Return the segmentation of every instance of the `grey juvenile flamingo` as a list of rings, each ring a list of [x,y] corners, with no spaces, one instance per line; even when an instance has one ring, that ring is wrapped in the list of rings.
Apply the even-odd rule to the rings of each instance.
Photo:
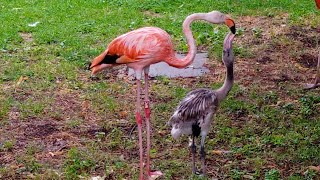
[[[235,36],[234,34],[229,33],[225,38],[224,42],[223,55],[223,61],[226,68],[226,77],[224,83],[222,87],[216,90],[202,88],[194,90],[188,93],[184,99],[180,103],[173,114],[168,123],[168,124],[172,126],[171,135],[176,139],[182,135],[182,134],[191,135],[192,141],[191,147],[192,155],[192,171],[195,175],[197,172],[195,165],[195,152],[196,154],[195,137],[201,136],[201,141],[200,154],[202,165],[202,175],[206,175],[205,154],[205,147],[204,149],[206,134],[207,136],[213,116],[216,111],[219,104],[223,99],[225,99],[232,87],[234,79],[233,71],[234,57],[232,47],[232,42]]]

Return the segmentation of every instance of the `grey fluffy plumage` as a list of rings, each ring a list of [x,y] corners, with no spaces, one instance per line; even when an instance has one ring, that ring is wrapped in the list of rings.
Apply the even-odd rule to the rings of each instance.
[[[206,116],[210,113],[214,113],[216,110],[218,106],[218,100],[214,91],[214,90],[209,89],[205,88],[201,88],[192,91],[187,94],[186,96],[180,103],[176,109],[173,115],[170,119],[168,123],[168,125],[173,125],[177,126],[174,128],[180,128],[185,124],[202,124]]]

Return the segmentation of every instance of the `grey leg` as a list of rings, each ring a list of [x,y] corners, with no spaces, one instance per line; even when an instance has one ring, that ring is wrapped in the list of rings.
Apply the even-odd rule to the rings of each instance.
[[[205,151],[205,147],[204,147],[206,135],[202,135],[201,137],[201,141],[200,154],[201,161],[202,167],[202,175],[205,176],[206,174],[206,169],[205,158],[206,154]]]
[[[192,156],[192,173],[195,174],[197,173],[197,170],[195,164],[195,156],[196,150],[195,139],[194,141],[195,137],[193,135],[192,137],[192,143],[190,147],[191,148]]]

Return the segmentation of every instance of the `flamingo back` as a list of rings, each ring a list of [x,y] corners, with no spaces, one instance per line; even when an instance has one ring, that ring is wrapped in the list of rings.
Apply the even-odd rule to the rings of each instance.
[[[188,123],[190,121],[199,121],[204,120],[205,117],[210,113],[214,113],[216,110],[218,106],[218,100],[214,91],[210,89],[202,88],[191,91],[187,94],[185,98],[181,101],[168,123],[170,125],[176,125],[178,126],[184,123]]]
[[[109,44],[108,48],[108,54],[112,55],[116,55],[123,58],[117,60],[117,63],[129,63],[138,61],[142,60],[153,59],[162,60],[168,56],[168,54],[173,53],[173,46],[169,34],[163,30],[159,28],[155,27],[145,27],[127,33],[122,35],[115,39]]]

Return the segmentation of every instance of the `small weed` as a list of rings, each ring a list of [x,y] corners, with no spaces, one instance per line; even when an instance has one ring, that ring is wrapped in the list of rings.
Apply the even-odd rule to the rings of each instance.
[[[9,96],[8,98],[6,95],[2,95],[1,89],[0,91],[0,108],[1,106],[0,111],[0,126],[1,126],[3,122],[4,124],[6,119],[7,119],[10,108],[13,102],[12,98]],[[0,84],[1,86],[1,82]]]
[[[277,180],[281,178],[280,175],[279,171],[276,169],[273,169],[269,170],[269,171],[265,173],[265,180]]]
[[[44,173],[40,175],[38,176],[40,176],[39,179],[43,179],[54,180],[58,180],[62,179],[61,176],[58,171],[53,170],[49,169],[46,169]]]
[[[11,167],[5,166],[4,167],[0,166],[0,179],[7,179],[7,177],[16,177],[13,179],[18,179],[17,174],[16,176],[16,171],[15,169]]]
[[[304,179],[312,180],[313,179],[316,177],[317,177],[317,173],[313,170],[308,170],[304,172]]]
[[[311,116],[315,113],[316,109],[315,107],[316,107],[315,105],[320,102],[320,96],[316,97],[312,96],[305,96],[299,99],[300,105],[300,112],[304,118],[307,118]]]
[[[288,177],[289,180],[299,180],[304,178],[298,173],[296,173]]]
[[[259,38],[261,38],[262,34],[263,31],[259,28],[254,28],[253,27],[252,32],[254,36],[254,37]]]
[[[38,145],[33,143],[29,143],[31,144],[28,144],[26,150],[26,154],[32,156],[30,155],[34,155],[36,153],[41,151],[43,149]]]
[[[245,28],[241,27],[239,27],[238,29],[237,27],[236,35],[240,36],[245,32]]]
[[[19,108],[21,111],[21,116],[25,118],[34,116],[35,117],[36,117],[42,114],[46,105],[45,106],[44,102],[41,102],[43,99],[40,101],[35,101],[35,99],[34,98],[30,98],[24,102],[19,104]]]
[[[278,98],[277,94],[275,92],[271,91],[269,92],[263,96],[263,99],[265,103],[269,104],[273,104],[277,102]]]
[[[18,162],[24,165],[24,168],[18,169],[21,171],[27,171],[32,173],[36,173],[40,171],[40,169],[44,166],[38,162],[33,156],[27,155],[25,155],[17,158],[17,162]]]
[[[71,128],[75,128],[79,127],[82,123],[82,120],[78,119],[73,119],[69,120],[66,122],[68,127]]]
[[[181,100],[184,96],[185,97],[188,91],[187,89],[180,87],[176,87],[174,90],[174,96],[178,98],[177,99]]]
[[[161,113],[166,112],[170,109],[168,104],[166,103],[160,103],[158,104],[154,107],[156,111],[161,112],[159,113],[163,112]]]
[[[234,53],[236,57],[245,58],[253,58],[254,56],[254,55],[249,48],[244,47],[240,47],[236,46],[234,48]]]
[[[79,175],[85,175],[89,173],[92,169],[94,166],[94,161],[90,159],[87,159],[86,153],[85,155],[84,152],[79,151],[77,148],[72,148],[68,151],[67,160],[65,161],[64,170],[67,179],[77,179]]]
[[[230,177],[233,179],[241,179],[242,177],[245,173],[241,171],[236,169],[232,169],[230,173]]]
[[[14,147],[16,143],[16,141],[14,140],[7,140],[9,141],[4,141],[2,145],[0,143],[0,151],[11,151]]]
[[[294,104],[292,103],[286,103],[288,104],[284,104],[282,107],[283,113],[285,114],[289,114],[293,113],[294,109]]]
[[[163,84],[168,85],[170,81],[166,76],[159,76],[155,78],[157,79],[155,80],[158,80],[163,83]]]

